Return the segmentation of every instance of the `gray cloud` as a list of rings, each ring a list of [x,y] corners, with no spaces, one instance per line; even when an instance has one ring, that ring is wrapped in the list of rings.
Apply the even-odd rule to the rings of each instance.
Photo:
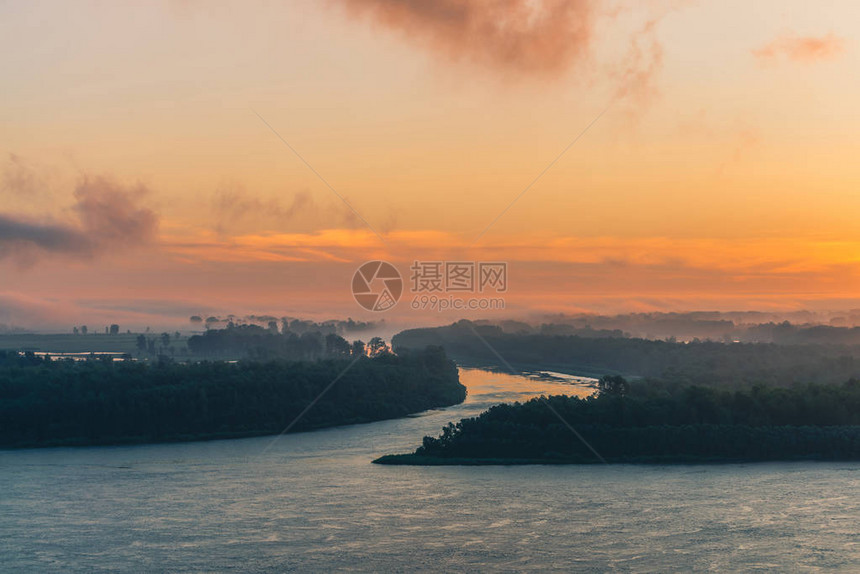
[[[58,223],[33,221],[0,214],[0,256],[11,247],[28,245],[51,251],[73,253],[91,250],[91,243],[83,232],[70,226]]]
[[[304,191],[296,193],[287,205],[274,198],[264,199],[249,194],[239,187],[229,187],[218,191],[213,195],[212,206],[218,220],[217,224],[219,231],[229,226],[229,224],[241,222],[246,219],[256,219],[263,217],[268,220],[286,221],[292,219],[302,212],[306,213],[314,208],[313,201],[309,193]]]
[[[158,216],[151,210],[137,204],[149,191],[142,185],[131,188],[121,186],[111,180],[101,177],[84,179],[75,190],[76,204],[74,208],[82,224],[83,230],[93,244],[95,251],[114,246],[127,246],[149,242],[155,238],[158,225]]]
[[[338,200],[331,198],[321,202],[314,199],[310,192],[303,191],[281,198],[262,198],[246,191],[242,186],[233,185],[224,187],[212,194],[211,207],[215,220],[215,231],[222,233],[265,230],[292,231],[304,231],[326,227],[338,227],[355,228],[364,225],[351,210]]]
[[[100,253],[146,243],[155,238],[158,225],[158,217],[153,211],[139,205],[139,201],[148,191],[141,186],[131,188],[123,186],[103,177],[84,177],[74,191],[75,202],[71,211],[73,216],[65,221],[46,217],[38,218],[7,214],[0,214],[0,258],[15,257],[21,263],[31,263],[41,255],[51,253],[79,257],[92,257]]]

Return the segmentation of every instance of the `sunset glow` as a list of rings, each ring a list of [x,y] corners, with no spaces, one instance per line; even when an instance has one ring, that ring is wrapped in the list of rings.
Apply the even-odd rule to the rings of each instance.
[[[393,262],[405,276],[413,260],[507,261],[510,269],[507,315],[562,311],[845,309],[860,306],[860,163],[857,23],[860,6],[853,2],[621,2],[550,0],[532,3],[341,0],[264,3],[178,1],[151,4],[47,1],[0,5],[0,45],[4,96],[0,105],[0,324],[48,328],[101,320],[139,326],[180,324],[195,313],[263,312],[296,316],[371,318],[349,295],[350,279],[359,264],[378,259]],[[406,308],[397,308],[390,320],[418,319]]]

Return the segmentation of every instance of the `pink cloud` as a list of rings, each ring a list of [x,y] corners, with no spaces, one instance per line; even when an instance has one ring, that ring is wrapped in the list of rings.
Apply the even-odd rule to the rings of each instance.
[[[793,34],[782,35],[760,48],[753,50],[753,54],[761,61],[772,61],[780,58],[784,58],[796,62],[802,62],[807,63],[834,58],[844,51],[844,43],[842,39],[832,33],[820,37],[810,36],[800,36]]]
[[[593,36],[595,16],[592,0],[545,0],[539,2],[517,0],[339,0],[351,14],[367,17],[378,24],[401,33],[408,38],[422,43],[432,51],[440,52],[454,59],[465,59],[492,66],[529,74],[550,74],[560,72],[586,56]]]

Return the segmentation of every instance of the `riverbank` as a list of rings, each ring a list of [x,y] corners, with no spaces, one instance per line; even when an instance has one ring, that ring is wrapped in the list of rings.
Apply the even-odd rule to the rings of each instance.
[[[5,352],[0,357],[0,448],[15,448],[133,444],[239,438],[309,430],[392,419],[460,403],[466,398],[466,388],[460,382],[456,365],[448,359],[440,348],[398,355],[304,361],[163,363],[117,362],[109,360],[57,361]]]
[[[763,463],[779,462],[783,463],[798,462],[860,462],[860,455],[844,458],[827,458],[816,456],[802,456],[774,459],[764,459],[729,457],[685,456],[670,456],[612,457],[600,461],[597,457],[549,458],[483,458],[437,457],[412,454],[397,454],[383,456],[373,460],[373,464],[396,466],[514,466],[537,465],[584,465],[607,464],[652,465],[699,465],[704,464],[713,465]]]
[[[677,463],[787,461],[860,461],[860,382],[853,379],[841,385],[807,385],[785,389],[759,386],[745,392],[692,386],[664,385],[655,381],[621,385],[605,387],[597,397],[580,398],[562,395],[536,398],[526,402],[493,406],[478,416],[447,425],[437,437],[427,436],[413,453],[379,458],[377,464],[439,465],[444,464],[580,464],[597,462],[670,464]]]

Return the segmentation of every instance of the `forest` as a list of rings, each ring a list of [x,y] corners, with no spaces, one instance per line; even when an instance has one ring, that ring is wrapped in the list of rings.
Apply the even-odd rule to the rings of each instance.
[[[223,329],[211,329],[200,335],[191,336],[187,342],[188,349],[194,356],[214,358],[245,358],[259,360],[283,359],[300,361],[315,360],[322,358],[340,358],[368,353],[373,356],[389,351],[387,344],[379,337],[373,337],[367,345],[359,339],[351,343],[336,333],[310,329],[299,332],[290,330],[278,331],[277,326],[267,329],[254,325],[241,325],[235,326],[231,325]]]
[[[497,405],[479,415],[445,427],[439,437],[425,437],[422,445],[411,455],[390,455],[374,461],[385,464],[476,464],[638,462],[648,463],[792,460],[860,460],[860,381],[852,379],[842,384],[800,385],[788,389],[757,385],[747,390],[726,390],[653,381],[628,381],[615,377],[601,381],[601,393],[587,399],[564,396],[538,397],[527,402]]]
[[[772,313],[755,311],[733,312],[702,311],[692,312],[655,312],[603,315],[590,313],[570,314],[557,313],[536,316],[527,321],[506,319],[498,320],[477,320],[476,324],[495,325],[510,333],[579,334],[585,336],[621,336],[660,340],[673,338],[684,340],[701,339],[728,342],[770,342],[784,344],[860,344],[860,309],[846,311],[817,312],[805,311],[779,312]]]
[[[443,346],[457,363],[473,366],[499,365],[496,352],[516,367],[550,369],[585,375],[619,374],[630,377],[650,377],[673,383],[743,387],[757,384],[788,386],[799,383],[838,383],[860,375],[860,346],[812,344],[731,343],[709,341],[680,342],[669,340],[652,340],[603,334],[596,337],[577,335],[505,332],[498,326],[473,324],[466,320],[445,327],[414,329],[402,332],[391,339],[395,350],[433,345]]]
[[[465,399],[466,389],[459,381],[457,368],[440,347],[398,354],[380,353],[377,357],[329,358],[312,361],[259,361],[178,363],[167,359],[158,362],[114,361],[109,358],[80,361],[47,359],[29,354],[0,351],[0,447],[112,444],[193,440],[261,435],[281,432],[337,378],[335,382],[291,430],[299,431],[399,417],[431,408],[457,404]]]

